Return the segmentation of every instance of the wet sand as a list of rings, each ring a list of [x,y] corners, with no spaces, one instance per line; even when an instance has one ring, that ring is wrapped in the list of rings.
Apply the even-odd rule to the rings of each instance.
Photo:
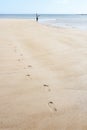
[[[27,20],[11,20],[1,19],[0,22],[0,130],[87,130],[87,32],[74,29],[62,28],[54,28],[39,24],[33,21]]]

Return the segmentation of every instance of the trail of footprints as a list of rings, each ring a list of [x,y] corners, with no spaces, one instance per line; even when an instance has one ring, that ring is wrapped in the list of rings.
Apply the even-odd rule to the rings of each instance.
[[[53,101],[49,101],[48,104],[49,107],[53,112],[57,112],[57,109]],[[48,92],[52,91],[51,90],[49,86],[50,85],[44,84],[43,86],[48,89]]]
[[[57,109],[53,101],[49,101],[48,104],[49,109],[54,112],[57,112]],[[43,84],[43,86],[48,90],[46,91],[51,92],[51,89],[48,84]],[[21,55],[22,59],[21,58],[17,60],[20,62],[23,61],[23,54],[21,52],[20,57]],[[27,68],[25,66],[24,69],[32,68],[32,66],[30,65],[28,65]],[[30,74],[26,74],[26,77],[29,78],[30,78],[31,75]],[[16,46],[14,51],[15,51],[16,54],[17,52],[17,48]]]
[[[16,60],[18,60],[18,62],[23,62],[24,61],[22,52],[20,55],[20,58]],[[16,45],[14,48],[14,52],[17,54],[18,51]],[[30,65],[29,65],[26,67],[23,68],[26,69],[33,67]],[[24,75],[28,78],[30,78],[31,75],[29,74]],[[24,64],[24,66],[25,66],[25,65]]]

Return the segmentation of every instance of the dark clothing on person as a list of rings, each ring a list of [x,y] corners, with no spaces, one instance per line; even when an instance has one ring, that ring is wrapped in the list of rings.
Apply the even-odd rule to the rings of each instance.
[[[38,17],[36,17],[36,21],[38,22]]]
[[[36,15],[36,20],[38,23],[38,19],[39,15],[37,13]]]

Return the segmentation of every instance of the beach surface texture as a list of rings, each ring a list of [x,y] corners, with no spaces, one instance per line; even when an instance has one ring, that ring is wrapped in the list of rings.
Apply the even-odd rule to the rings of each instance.
[[[31,20],[1,19],[0,22],[0,130],[87,130],[87,32],[71,28],[55,28],[47,26],[41,24]]]

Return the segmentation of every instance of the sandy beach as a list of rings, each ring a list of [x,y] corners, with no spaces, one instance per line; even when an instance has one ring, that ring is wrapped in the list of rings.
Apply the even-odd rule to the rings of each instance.
[[[78,30],[74,28],[54,28],[49,26],[41,25],[41,24],[31,20],[25,20],[19,19],[21,20],[11,19],[0,19],[0,130],[87,130],[87,32]]]

